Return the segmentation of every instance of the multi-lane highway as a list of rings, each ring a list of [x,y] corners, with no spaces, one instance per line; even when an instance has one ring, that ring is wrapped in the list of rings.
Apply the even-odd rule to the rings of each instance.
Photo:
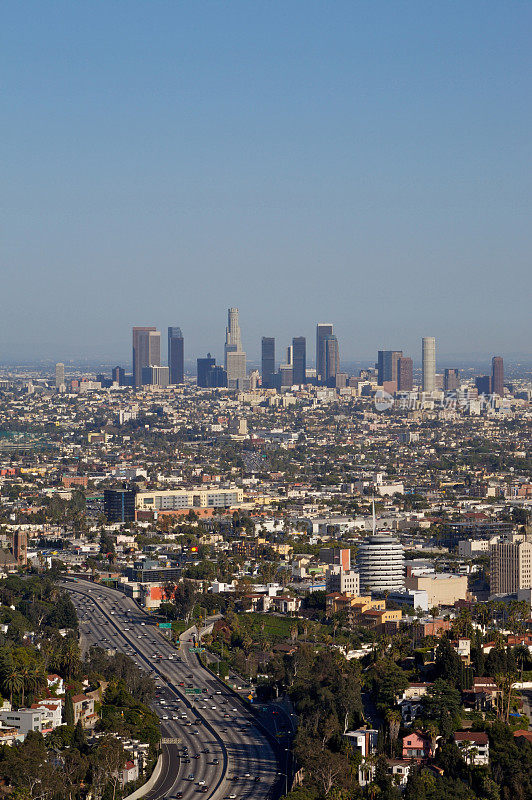
[[[209,800],[232,798],[240,800],[264,800],[277,797],[283,782],[280,778],[276,756],[272,746],[242,702],[200,664],[187,637],[183,637],[178,648],[169,641],[132,600],[114,590],[85,581],[71,582],[66,580],[65,586],[69,591],[78,612],[82,642],[126,652],[142,669],[153,673],[158,687],[153,707],[160,719],[163,742],[161,775],[146,798],[152,800],[181,797],[188,800],[201,794]],[[187,690],[200,690],[197,694],[186,694]]]

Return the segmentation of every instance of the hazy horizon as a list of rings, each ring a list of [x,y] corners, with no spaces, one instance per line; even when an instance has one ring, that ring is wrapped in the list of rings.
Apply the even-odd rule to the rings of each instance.
[[[122,353],[121,363],[130,363],[132,325],[156,324],[165,340],[167,325],[181,326],[189,359],[210,351],[221,361],[228,306],[239,306],[244,349],[257,360],[262,336],[276,336],[278,358],[293,336],[306,335],[309,363],[314,357],[315,323],[333,322],[343,362],[376,358],[377,349],[401,349],[419,363],[422,336],[436,336],[438,357],[532,353],[530,338],[532,172],[530,168],[532,111],[530,107],[532,5],[524,4],[445,3],[287,3],[146,2],[73,4],[61,0],[53,4],[8,2],[2,6],[2,126],[4,150],[0,362],[33,359],[106,359]]]

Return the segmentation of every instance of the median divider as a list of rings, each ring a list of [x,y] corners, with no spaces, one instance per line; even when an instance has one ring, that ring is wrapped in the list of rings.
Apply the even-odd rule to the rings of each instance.
[[[216,680],[218,684],[222,686],[227,690],[236,698],[253,717],[256,725],[260,728],[265,736],[272,746],[278,763],[278,769],[280,769],[282,748],[279,742],[271,733],[262,722],[259,717],[259,713],[247,699],[242,697],[238,692],[215,673],[208,664],[204,664],[201,660],[200,655],[196,652],[196,657],[198,661]],[[272,790],[272,795],[280,797],[284,794],[282,787],[283,782],[281,776],[277,783],[279,784],[275,794]]]
[[[219,742],[222,752],[223,763],[220,777],[208,795],[206,795],[206,800],[211,800],[219,790],[225,779],[227,773],[228,763],[228,755],[226,746],[221,736],[216,730],[214,726],[190,703],[188,699],[168,678],[161,670],[156,663],[149,662],[145,655],[139,650],[136,644],[128,641],[128,643],[149,666],[150,669],[157,673],[162,680],[168,685],[197,716],[202,719],[202,724],[215,738]],[[108,621],[123,638],[127,638],[114,619],[91,593],[89,597]],[[71,592],[86,596],[86,593],[80,585],[70,586],[64,587]],[[114,591],[123,598],[125,596],[121,593],[108,587],[99,587],[104,588],[108,591]],[[205,666],[199,662],[202,667]]]

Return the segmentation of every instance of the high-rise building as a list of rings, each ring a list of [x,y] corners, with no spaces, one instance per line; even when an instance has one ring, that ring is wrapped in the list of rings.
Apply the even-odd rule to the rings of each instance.
[[[206,357],[197,359],[197,387],[208,388],[209,385],[208,380],[208,373],[210,369],[214,367],[216,363],[216,360],[209,352]]]
[[[495,355],[492,359],[492,378],[491,382],[492,384],[491,389],[493,393],[502,397],[504,394],[504,367],[503,358]]]
[[[459,370],[455,368],[446,368],[444,372],[444,391],[454,391],[458,389],[460,385],[460,377]]]
[[[281,364],[279,368],[278,379],[278,387],[291,387],[293,384],[293,368],[291,364]]]
[[[242,348],[241,333],[239,323],[239,313],[237,308],[230,308],[228,311],[228,324],[226,330],[226,338],[224,350],[224,354],[225,358],[224,362],[227,375],[227,384],[229,388],[240,388],[244,383],[247,375],[246,360],[246,354]]]
[[[424,337],[422,340],[422,388],[423,392],[432,393],[435,389],[436,359],[436,352],[435,337]]]
[[[175,385],[184,383],[184,339],[180,327],[169,326],[168,329],[168,363],[170,380],[170,384]]]
[[[316,377],[317,383],[325,382],[325,350],[324,341],[327,336],[331,336],[333,333],[333,328],[332,324],[324,323],[318,323],[316,327]]]
[[[133,327],[133,384],[136,388],[142,385],[142,371],[143,367],[152,366],[160,366],[161,338],[160,332],[153,326],[148,327]]]
[[[227,373],[221,365],[214,365],[207,370],[206,377],[206,384],[207,388],[222,388],[227,387]]]
[[[483,375],[475,378],[475,385],[479,394],[490,395],[492,391],[491,376],[489,375]]]
[[[413,363],[412,358],[402,356],[398,359],[397,366],[397,387],[398,391],[412,391],[413,387]]]
[[[55,387],[59,390],[60,388],[65,386],[65,370],[64,363],[60,362],[55,365]]]
[[[126,384],[125,373],[125,369],[119,366],[117,366],[112,369],[112,381],[116,383],[120,386],[124,386]]]
[[[374,534],[366,539],[359,545],[357,553],[357,563],[360,576],[360,590],[363,594],[369,591],[387,591],[404,588],[404,550],[399,540],[388,534]]]
[[[380,350],[378,353],[378,361],[377,365],[378,373],[378,383],[381,387],[386,382],[391,382],[398,383],[398,362],[404,353],[402,351]]]
[[[292,356],[293,378],[293,383],[298,385],[306,383],[306,337],[294,337],[292,341]]]
[[[272,388],[274,383],[275,365],[275,337],[262,337],[261,348],[261,360],[262,382],[262,386],[268,388]]]
[[[141,375],[143,386],[156,386],[164,388],[169,385],[169,366],[152,365],[151,366],[143,367]]]
[[[136,491],[133,489],[119,489],[115,490],[107,489],[104,492],[104,512],[108,523],[125,522],[135,521],[135,503]]]
[[[523,534],[514,534],[505,539],[501,539],[497,542],[490,545],[490,594],[507,594],[514,593],[521,589],[532,588],[532,543],[526,540]]]
[[[323,381],[328,385],[335,386],[336,378],[337,373],[340,371],[339,350],[337,337],[334,335],[329,335],[324,337],[323,342],[324,359],[323,368]]]

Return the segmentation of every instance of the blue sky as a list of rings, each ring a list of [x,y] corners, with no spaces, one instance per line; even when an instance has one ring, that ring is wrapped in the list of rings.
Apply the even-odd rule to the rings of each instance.
[[[312,358],[315,322],[333,321],[345,359],[373,357],[378,348],[402,348],[418,359],[422,335],[436,335],[439,353],[530,353],[531,243],[531,125],[532,5],[527,2],[251,2],[135,2],[5,2],[0,9],[2,195],[0,361],[9,357],[66,359],[79,356],[128,359],[133,324],[181,325],[189,358],[210,350],[221,356],[227,306],[240,307],[244,347],[256,357],[262,335],[276,335],[279,352],[294,335],[307,335]]]

